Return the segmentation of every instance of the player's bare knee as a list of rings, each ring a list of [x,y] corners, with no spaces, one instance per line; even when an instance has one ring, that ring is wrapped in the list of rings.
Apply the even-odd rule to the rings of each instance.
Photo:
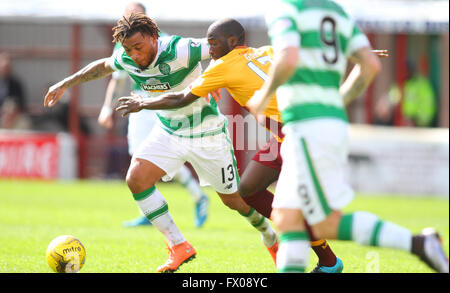
[[[126,182],[131,191],[142,189],[141,188],[140,184],[141,186],[143,180],[139,178],[139,172],[137,172],[134,170],[130,168],[127,173],[126,178]]]
[[[236,192],[232,194],[224,194],[218,193],[223,203],[229,208],[233,210],[237,211],[241,213],[247,213],[249,208],[249,207],[238,193],[239,192]]]
[[[128,171],[126,177],[126,182],[128,186],[133,193],[137,193],[142,191],[154,185],[156,183],[151,181],[145,173],[146,172],[142,172],[138,166],[139,165],[132,165]]]
[[[283,216],[275,210],[273,210],[271,214],[271,218],[273,222],[273,223],[280,231],[284,231],[284,225]]]

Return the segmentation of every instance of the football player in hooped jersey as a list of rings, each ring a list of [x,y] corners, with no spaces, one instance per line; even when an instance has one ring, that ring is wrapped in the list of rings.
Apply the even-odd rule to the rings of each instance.
[[[169,248],[169,257],[166,263],[157,268],[157,272],[172,272],[178,270],[179,266],[195,257],[197,251],[184,237],[169,213],[167,202],[154,185],[161,179],[170,179],[187,160],[191,164],[199,176],[201,183],[212,185],[225,205],[238,212],[253,226],[260,232],[264,244],[275,261],[278,244],[277,237],[266,218],[246,204],[237,192],[239,179],[232,145],[228,134],[226,117],[220,113],[214,100],[199,99],[189,105],[168,110],[157,110],[158,125],[140,146],[133,155],[126,179],[127,184],[137,204],[143,213],[166,238]],[[111,57],[94,61],[79,71],[54,85],[50,88],[44,99],[44,106],[51,107],[62,97],[66,89],[72,86],[107,76],[116,70],[125,70],[136,83],[148,93],[145,99],[153,100],[166,91],[181,91],[201,75],[200,60],[209,59],[209,46],[205,39],[182,38],[178,36],[159,37],[159,28],[152,19],[141,13],[133,13],[120,19],[114,29],[114,42],[121,42],[123,48]],[[225,180],[220,176],[225,169],[228,173]]]
[[[417,256],[436,272],[449,273],[449,263],[442,246],[439,234],[433,229],[425,229],[419,234],[414,235],[409,229],[381,219],[370,212],[358,211],[344,214],[340,211],[353,200],[354,192],[345,179],[344,170],[348,152],[348,120],[344,104],[358,96],[366,89],[381,70],[381,63],[371,50],[369,40],[358,28],[355,22],[337,2],[326,0],[276,0],[267,12],[266,17],[272,44],[275,50],[273,65],[263,86],[246,105],[254,115],[262,114],[276,91],[278,106],[283,118],[283,131],[285,138],[282,145],[281,155],[284,160],[273,203],[273,219],[280,233],[280,244],[277,256],[277,268],[279,272],[304,272],[309,256],[309,243],[304,222],[309,224],[315,234],[331,239],[350,241],[363,245],[397,249],[409,252]],[[345,78],[348,60],[357,64]]]
[[[138,97],[125,97],[118,100],[123,102],[117,109],[124,110],[124,115],[143,109],[152,109],[175,108],[186,105],[195,101],[213,91],[227,87],[233,98],[243,107],[254,93],[261,88],[270,66],[273,49],[269,46],[254,48],[244,46],[245,38],[245,30],[238,21],[231,19],[224,19],[213,23],[208,30],[207,37],[210,47],[210,53],[214,61],[205,71],[190,87],[190,92],[169,94],[162,96],[157,100],[142,100]],[[270,102],[268,107],[264,113],[265,117],[265,125],[273,135],[267,145],[257,152],[253,159],[246,168],[239,183],[239,193],[247,203],[269,219],[272,209],[273,194],[266,189],[279,178],[282,163],[279,151],[283,135],[281,131],[281,118],[275,96]],[[333,273],[341,272],[343,268],[342,261],[336,257],[327,242],[322,239],[316,239],[311,235],[311,246],[319,258],[319,262],[313,272]]]
[[[183,165],[175,175],[173,180],[179,182],[182,186],[186,188],[195,204],[195,226],[199,228],[203,226],[208,216],[209,202],[209,198],[203,191],[187,166]],[[159,119],[154,111],[147,110],[135,113],[129,116],[127,133],[128,153],[132,156],[139,146],[145,139]],[[117,71],[112,74],[112,77],[108,84],[102,109],[98,118],[98,123],[108,129],[111,129],[113,125],[113,111],[111,106],[114,92],[119,89],[124,87],[127,79],[129,78],[125,71]],[[136,2],[132,2],[126,5],[124,15],[128,15],[134,12],[146,13],[146,8],[142,3]],[[142,215],[140,217],[127,221],[123,223],[125,227],[134,227],[144,225],[151,225],[150,221],[146,216]],[[145,97],[146,93],[133,80],[131,90]],[[119,41],[114,48],[114,53],[122,47]],[[168,35],[160,31],[160,36],[166,36]]]

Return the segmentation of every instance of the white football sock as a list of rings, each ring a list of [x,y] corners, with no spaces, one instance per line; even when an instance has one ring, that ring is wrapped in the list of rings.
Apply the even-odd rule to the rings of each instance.
[[[261,232],[262,240],[265,245],[265,246],[269,247],[273,246],[276,242],[277,241],[277,237],[275,232],[270,225],[268,220],[253,208],[251,208],[250,212],[246,215],[240,214],[243,216],[247,219],[247,221],[259,231]]]
[[[310,243],[309,238],[306,231],[291,231],[291,232],[280,233],[280,240],[277,255],[277,268],[278,272],[283,273],[303,273],[309,261],[309,253]]]
[[[344,215],[341,221],[339,228],[338,239],[343,240],[353,240],[358,243],[364,245],[376,246],[389,248],[400,249],[408,252],[411,250],[412,238],[412,233],[407,229],[390,222],[380,220],[376,215],[366,212],[354,212],[356,213]]]
[[[173,246],[184,242],[185,238],[174,222],[168,210],[168,205],[166,201],[159,191],[154,187],[150,188],[137,194],[132,194],[141,211],[162,234],[164,235],[168,242],[169,246]]]

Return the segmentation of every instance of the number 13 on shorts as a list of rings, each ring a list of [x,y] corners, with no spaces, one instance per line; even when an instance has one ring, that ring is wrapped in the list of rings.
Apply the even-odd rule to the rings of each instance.
[[[239,173],[238,175],[234,157],[232,162],[223,162],[222,167],[215,169],[215,178],[216,186],[215,188],[217,192],[224,194],[232,194],[238,190],[239,178]]]
[[[229,164],[226,168],[222,168],[221,171],[222,179],[222,183],[225,184],[228,182],[232,182],[235,178],[234,168],[232,164]]]

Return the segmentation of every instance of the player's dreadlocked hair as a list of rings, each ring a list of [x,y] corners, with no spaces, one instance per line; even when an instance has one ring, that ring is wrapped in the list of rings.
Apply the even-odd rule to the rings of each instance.
[[[117,25],[113,29],[113,43],[121,42],[125,39],[131,36],[137,32],[144,34],[149,34],[150,36],[154,36],[158,37],[160,31],[156,23],[149,17],[142,13],[132,13],[128,16],[124,16],[118,20]]]

